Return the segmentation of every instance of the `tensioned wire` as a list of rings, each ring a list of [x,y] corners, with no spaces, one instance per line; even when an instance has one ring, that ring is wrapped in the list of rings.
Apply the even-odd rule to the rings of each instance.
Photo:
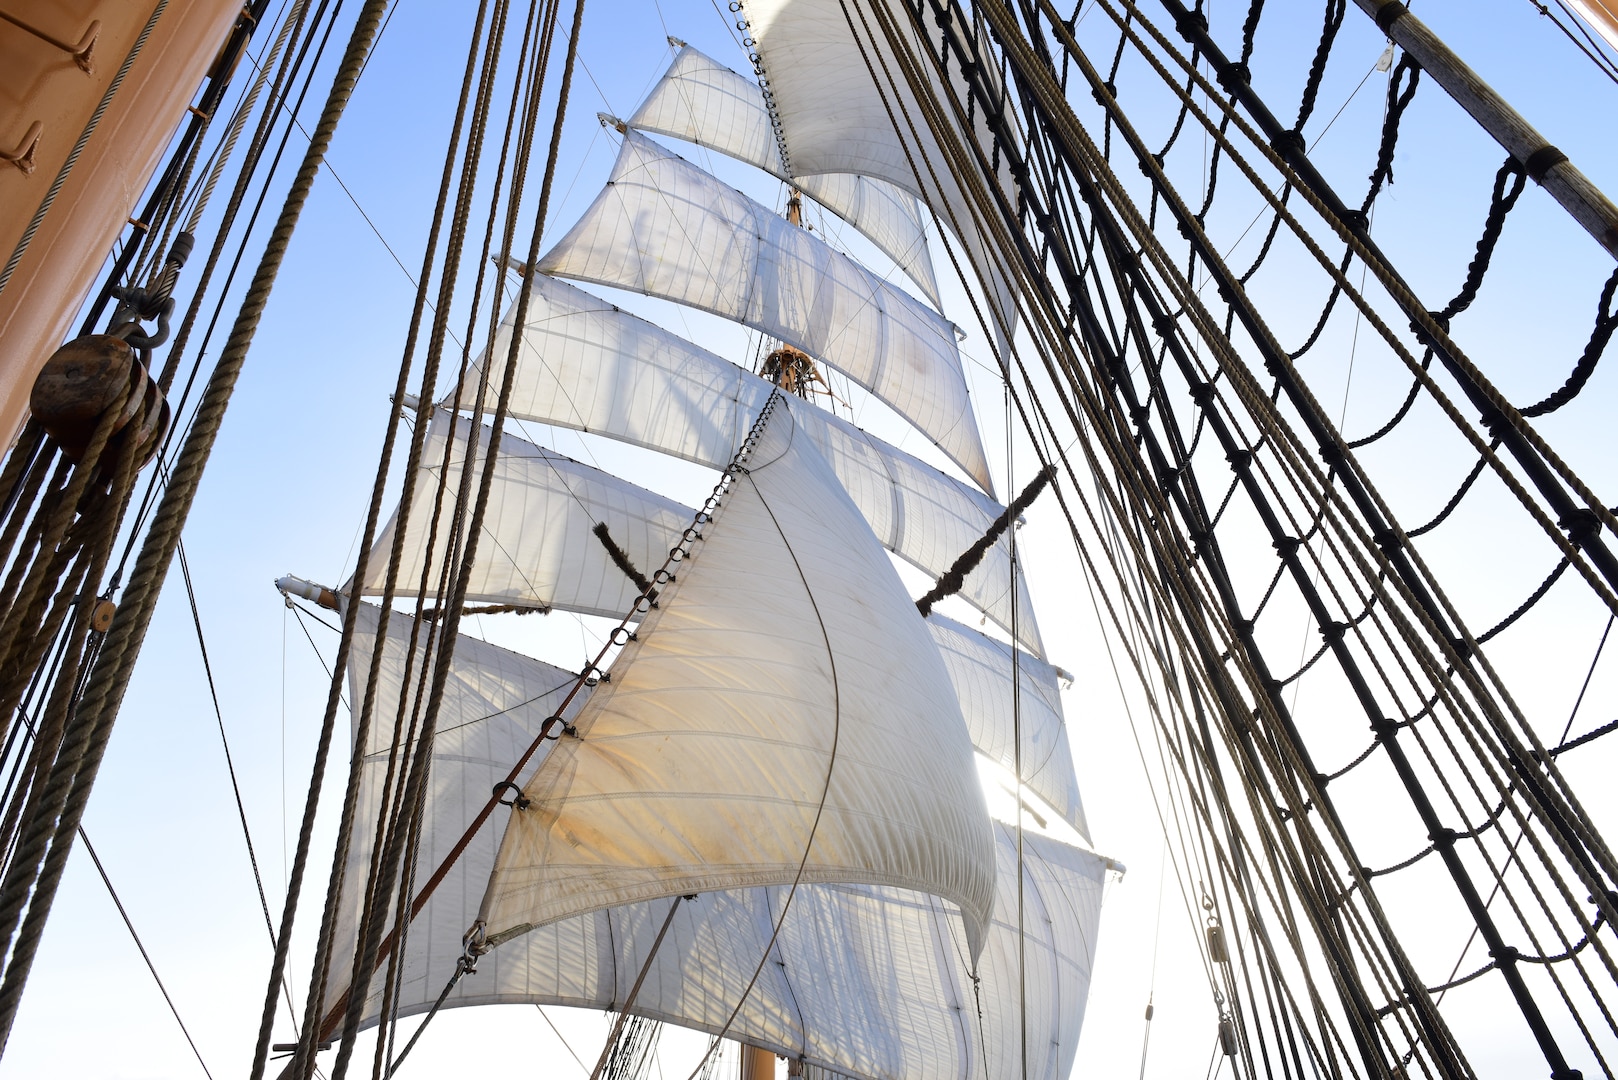
[[[350,603],[345,618],[314,765],[291,878],[288,883],[287,898],[254,1059],[252,1078],[258,1080],[262,1076],[276,1011],[276,986],[285,968],[286,951],[309,850],[313,821],[342,691],[340,674],[345,667],[358,609]],[[390,413],[384,449],[358,560],[362,572],[379,512],[385,478],[398,423],[396,409]],[[345,66],[355,79],[369,49],[370,40],[387,0],[370,0],[355,27],[355,36]],[[436,250],[437,228],[442,219],[444,199],[442,193],[427,247],[426,262],[404,359],[401,365],[396,395],[402,395],[407,387],[415,328],[419,326],[421,308],[425,300],[425,280]],[[332,133],[323,121],[310,145],[310,152],[323,154]],[[466,91],[464,87],[455,125],[457,139],[464,114]],[[299,1042],[304,1057],[310,1056],[304,1046],[311,1036],[307,1022]],[[469,86],[471,60],[466,82]],[[340,83],[333,88],[338,95]],[[294,1064],[301,1064],[295,1055]]]
[[[417,751],[418,762],[424,761],[431,750],[431,729],[442,695],[448,655],[453,645],[454,634],[459,615],[459,597],[464,594],[469,568],[474,557],[483,513],[486,508],[492,467],[497,455],[500,429],[508,406],[511,382],[510,371],[518,352],[521,339],[515,339],[507,363],[507,371],[500,384],[500,394],[477,502],[465,533],[467,548],[454,590],[446,607],[448,614],[433,683],[420,746]],[[561,110],[565,107],[576,50],[578,22],[582,14],[582,5],[575,7],[575,25],[569,42],[568,61],[564,72],[556,126],[554,130],[528,260],[531,266],[539,239],[554,173],[560,132]],[[524,321],[531,282],[526,279],[517,307],[517,323]],[[364,964],[372,963],[377,947],[374,926],[365,947]],[[358,994],[349,1003],[348,1025],[354,1022],[360,1002]],[[470,470],[465,470],[459,507],[466,507],[465,487],[470,481]],[[419,788],[425,772],[413,770],[411,784]],[[480,413],[487,373],[480,384],[476,413]],[[420,904],[426,897],[418,895],[415,903]],[[429,887],[439,879],[436,875]],[[533,103],[537,109],[537,94]]]
[[[494,186],[479,265],[479,274],[469,315],[467,346],[463,347],[452,418],[456,417],[471,355],[470,346],[480,305],[485,268],[490,260],[490,246],[500,198],[500,191],[520,97],[524,116],[498,265],[508,264],[522,192],[522,180],[527,167],[546,63],[551,51],[558,6],[550,3],[542,9],[531,3],[519,54],[516,75],[513,82],[512,100]],[[396,943],[389,958],[389,973],[382,1014],[388,1025],[387,1042],[379,1038],[373,1075],[380,1077],[384,1064],[391,1056],[397,1021],[390,1014],[403,974],[401,959],[407,940],[409,926],[408,911],[414,876],[426,791],[425,783],[418,785],[406,825],[410,835],[405,839],[406,871],[400,876],[392,936]],[[444,598],[448,590],[449,574],[460,544],[465,502],[460,496],[453,517],[450,549],[440,576],[437,595]],[[413,621],[410,660],[414,662],[414,649],[426,594],[434,535],[430,535],[417,597],[417,618]],[[428,671],[425,663],[416,691],[409,732],[403,745],[415,747],[417,723]],[[431,528],[436,535],[447,477],[447,459],[454,447],[446,446],[446,476],[440,479]],[[535,65],[532,74],[525,77],[537,18],[545,23],[534,55]],[[488,317],[488,340],[494,341],[499,317],[497,297]],[[467,479],[475,440],[469,439],[462,479],[463,493]],[[394,830],[402,810],[405,788],[401,783],[393,812]],[[435,618],[429,628],[427,652],[430,656],[440,621]],[[373,860],[382,847],[380,820],[377,845],[373,848]],[[429,759],[421,757],[417,767],[425,771]],[[402,538],[396,538],[396,549],[402,558]],[[365,985],[356,975],[350,986]],[[409,686],[408,670],[402,684]],[[480,422],[475,411],[472,424]],[[397,837],[389,837],[389,843],[397,843]],[[399,705],[401,719],[404,700]],[[494,468],[492,456],[488,468]]]

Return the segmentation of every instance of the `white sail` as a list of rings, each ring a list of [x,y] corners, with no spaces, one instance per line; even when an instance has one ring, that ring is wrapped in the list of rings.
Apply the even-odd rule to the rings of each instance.
[[[949,673],[976,749],[1016,776],[1016,731],[1020,720],[1022,743],[1022,776],[1025,784],[1088,840],[1089,836],[1062,709],[1056,670],[1044,661],[1017,650],[1017,692],[1014,700],[1012,679],[1013,649],[1009,644],[997,641],[935,613],[927,619]]]
[[[965,937],[955,907],[923,893],[868,885],[805,885],[798,889],[776,945],[728,1034],[805,1060],[810,1068],[875,1080],[974,1080],[1019,1075],[1021,1024],[1018,1010],[1016,852],[1013,832],[997,825],[995,914],[977,970],[982,982],[974,996]],[[573,680],[567,673],[463,637],[453,664],[424,812],[418,884],[456,842]],[[1064,1080],[1071,1067],[1092,963],[1105,863],[1097,856],[1030,832],[1024,836],[1024,915],[1031,1077]],[[567,918],[517,937],[479,959],[478,971],[457,983],[444,1007],[510,1003],[552,1004],[603,1009],[623,1005],[672,902],[659,899]],[[769,944],[787,889],[779,887],[706,893],[680,906],[637,999],[636,1012],[712,1033],[723,1027]],[[404,956],[398,1008],[403,1016],[430,1009],[453,971],[480,892],[494,866],[499,830],[493,822],[479,833],[412,925]],[[388,738],[381,734],[371,741],[347,881],[366,871]],[[396,715],[411,620],[397,615],[389,625],[377,715]],[[376,621],[375,608],[362,610],[349,676],[362,686]],[[349,898],[340,911],[338,956],[352,956],[357,905]],[[377,973],[363,1011],[368,1025],[379,1017],[385,973]]]
[[[639,591],[591,531],[598,522],[605,523],[612,538],[644,575],[655,571],[692,518],[693,511],[617,477],[507,434],[503,435],[477,558],[468,583],[466,600],[544,610],[555,608],[617,619],[629,611]],[[424,596],[437,597],[471,428],[469,421],[437,410],[425,440],[413,502],[407,522],[398,588],[401,594],[415,595],[421,582],[439,476],[448,472],[440,522]],[[399,524],[397,510],[377,539],[362,593],[379,595]],[[478,476],[489,439],[486,429],[477,444],[474,477]]]
[[[577,736],[562,739],[524,790],[532,808],[512,815],[481,911],[491,942],[586,911],[677,894],[803,882],[875,883],[931,893],[959,904],[974,956],[993,902],[993,849],[970,742],[936,647],[869,528],[795,422],[794,407],[783,398],[715,520],[577,720]]]
[[[623,616],[636,598],[627,578],[610,564],[591,531],[598,520],[606,520],[613,535],[623,541],[648,533],[648,543],[632,544],[631,559],[645,573],[656,567],[695,513],[654,494],[561,457],[569,472],[555,472],[572,491],[571,495],[535,498],[521,504],[524,515],[502,514],[488,537],[499,552],[521,551],[529,536],[542,536],[557,549],[572,549],[581,537],[589,537],[571,578],[567,574],[511,575],[508,592],[496,593],[514,606],[550,606]],[[1014,773],[1015,758],[1011,647],[934,613],[928,625],[945,664],[975,750]],[[1024,782],[1082,834],[1088,836],[1062,712],[1055,668],[1019,649],[1018,653]],[[522,482],[506,479],[521,468],[502,468],[491,491],[490,506],[512,506],[526,494]],[[415,575],[422,560],[420,549],[407,544],[404,566]],[[417,499],[422,513],[432,502],[432,491],[419,484]],[[527,583],[540,579],[553,585],[542,592],[527,592]],[[429,438],[428,447],[440,451],[442,424]],[[612,496],[609,506],[591,490],[603,486]],[[808,408],[799,408],[800,432],[811,430],[802,420]],[[606,582],[590,589],[583,584],[596,582],[598,568]],[[543,482],[533,486],[548,494],[553,490]],[[419,541],[422,530],[412,529],[411,541]],[[621,606],[611,610],[609,596],[616,597]],[[474,572],[474,582],[487,581],[480,571]],[[625,528],[626,523],[646,526],[640,531]]]
[[[577,675],[462,634],[458,639],[438,718],[417,863],[419,884],[437,868],[485,805],[495,784],[503,781],[575,684]],[[394,611],[383,644],[373,724],[365,747],[354,832],[348,853],[334,941],[333,981],[338,988],[346,985],[355,950],[362,892],[366,883],[399,705],[404,700],[406,733],[417,697],[431,624],[422,622],[412,664],[409,637],[418,624],[408,616]],[[476,837],[410,930],[411,957],[430,972],[453,968],[467,924],[466,909],[481,893],[498,844],[499,828],[489,823]],[[357,705],[362,697],[375,646],[380,608],[361,603],[349,662],[350,700]],[[564,715],[575,716],[589,692],[582,689]],[[551,743],[545,743],[521,778],[529,776]],[[380,1008],[380,977],[375,1007]]]
[[[850,377],[904,416],[989,492],[993,487],[971,406],[952,324],[805,231],[634,131],[628,131],[607,187],[570,231],[537,264],[540,272],[623,288],[682,303],[741,322],[803,350]]]
[[[967,210],[969,204],[950,159],[945,156],[871,9],[834,0],[744,0],[742,7],[764,68],[795,174],[850,173],[884,180],[920,198],[960,240],[1002,322],[991,320],[995,331],[1009,337],[1017,322],[1009,271],[994,260],[995,244],[986,241]],[[937,40],[918,39],[906,12],[894,6],[888,10],[898,30],[920,61],[923,76],[935,79],[927,54],[937,55]],[[951,120],[953,131],[970,147],[974,141],[993,165],[992,141],[980,106],[971,132]],[[969,97],[952,55],[950,87],[936,86],[937,99],[948,102],[952,93],[963,109]],[[1016,187],[1003,156],[995,176],[1001,193],[1015,206]],[[984,64],[984,75],[995,81],[997,68]]]
[[[882,180],[849,174],[789,175],[778,149],[764,99],[756,82],[730,69],[688,45],[683,45],[663,76],[627,123],[630,127],[688,141],[751,164],[791,184],[858,229],[910,276],[935,306],[942,306],[923,222],[915,197]]]
[[[1021,1075],[1021,1026],[1017,960],[1016,847],[1010,830],[997,825],[997,910],[974,988],[968,950],[953,907],[927,894],[866,885],[800,886],[772,949],[770,943],[787,889],[778,887],[708,893],[681,903],[635,1002],[633,1012],[696,1030],[719,1033],[745,991],[747,996],[726,1035],[803,1061],[813,1070],[872,1080],[992,1080]],[[1106,862],[1091,853],[1030,833],[1024,841],[1024,945],[1030,1078],[1065,1080],[1072,1067],[1091,973]],[[596,912],[547,925],[501,945],[452,990],[443,1007],[528,1003],[606,1009],[622,1007],[673,902],[662,899]],[[437,998],[460,950],[459,933],[446,930],[436,943],[431,928],[412,937],[399,996],[401,1015],[424,1013]],[[381,1002],[380,977],[364,1015],[374,1024]],[[749,992],[748,982],[766,954],[770,956]]]
[[[554,279],[536,276],[521,353],[513,380],[510,408],[515,417],[604,435],[716,468],[723,467],[771,390],[769,384],[734,364],[579,289]],[[798,409],[799,427],[824,455],[883,545],[936,579],[987,529],[1003,508],[982,493],[820,409]],[[1007,541],[1002,539],[966,579],[960,596],[1010,632],[1014,598],[1018,642],[1034,655],[1043,655],[1043,644],[1020,571],[1014,585]],[[509,349],[511,326],[509,312],[489,352],[503,361]]]

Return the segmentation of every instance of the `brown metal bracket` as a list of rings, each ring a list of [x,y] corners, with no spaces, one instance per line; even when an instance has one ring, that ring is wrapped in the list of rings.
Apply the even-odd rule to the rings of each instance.
[[[70,54],[78,66],[87,73],[92,72],[92,53],[100,32],[101,24],[99,20],[92,21],[77,44],[72,44],[59,39],[43,31],[4,11],[0,11],[0,19],[13,25],[59,49]]]
[[[15,166],[26,175],[31,175],[35,169],[34,154],[41,137],[43,128],[41,121],[34,121],[17,146],[15,151],[0,150],[0,159]]]

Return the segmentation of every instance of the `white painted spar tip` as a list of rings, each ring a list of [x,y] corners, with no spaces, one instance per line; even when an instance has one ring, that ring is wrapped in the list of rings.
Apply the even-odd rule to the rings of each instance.
[[[337,610],[338,606],[335,592],[328,588],[291,575],[276,579],[275,586],[283,595],[289,598],[294,596],[308,600],[330,610]]]

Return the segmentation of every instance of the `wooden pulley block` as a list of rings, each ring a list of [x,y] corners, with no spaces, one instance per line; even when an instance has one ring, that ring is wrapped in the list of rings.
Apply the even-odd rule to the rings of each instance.
[[[137,469],[153,457],[169,427],[170,408],[160,388],[127,341],[112,335],[86,335],[62,346],[46,363],[33,387],[29,404],[34,416],[71,461],[81,459],[104,412],[116,404],[122,388],[129,387],[113,427],[99,472],[108,476],[111,463],[132,451]]]
[[[93,436],[97,422],[105,410],[113,406],[140,366],[130,344],[113,335],[87,335],[64,344],[46,362],[36,379],[30,395],[30,411],[69,459],[77,461]],[[132,418],[134,410],[126,408],[127,416],[120,420],[120,427]],[[134,408],[139,409],[140,396],[135,396]]]
[[[104,633],[110,628],[116,611],[116,606],[112,601],[105,599],[98,599],[91,613],[89,621],[90,629],[97,633]]]

